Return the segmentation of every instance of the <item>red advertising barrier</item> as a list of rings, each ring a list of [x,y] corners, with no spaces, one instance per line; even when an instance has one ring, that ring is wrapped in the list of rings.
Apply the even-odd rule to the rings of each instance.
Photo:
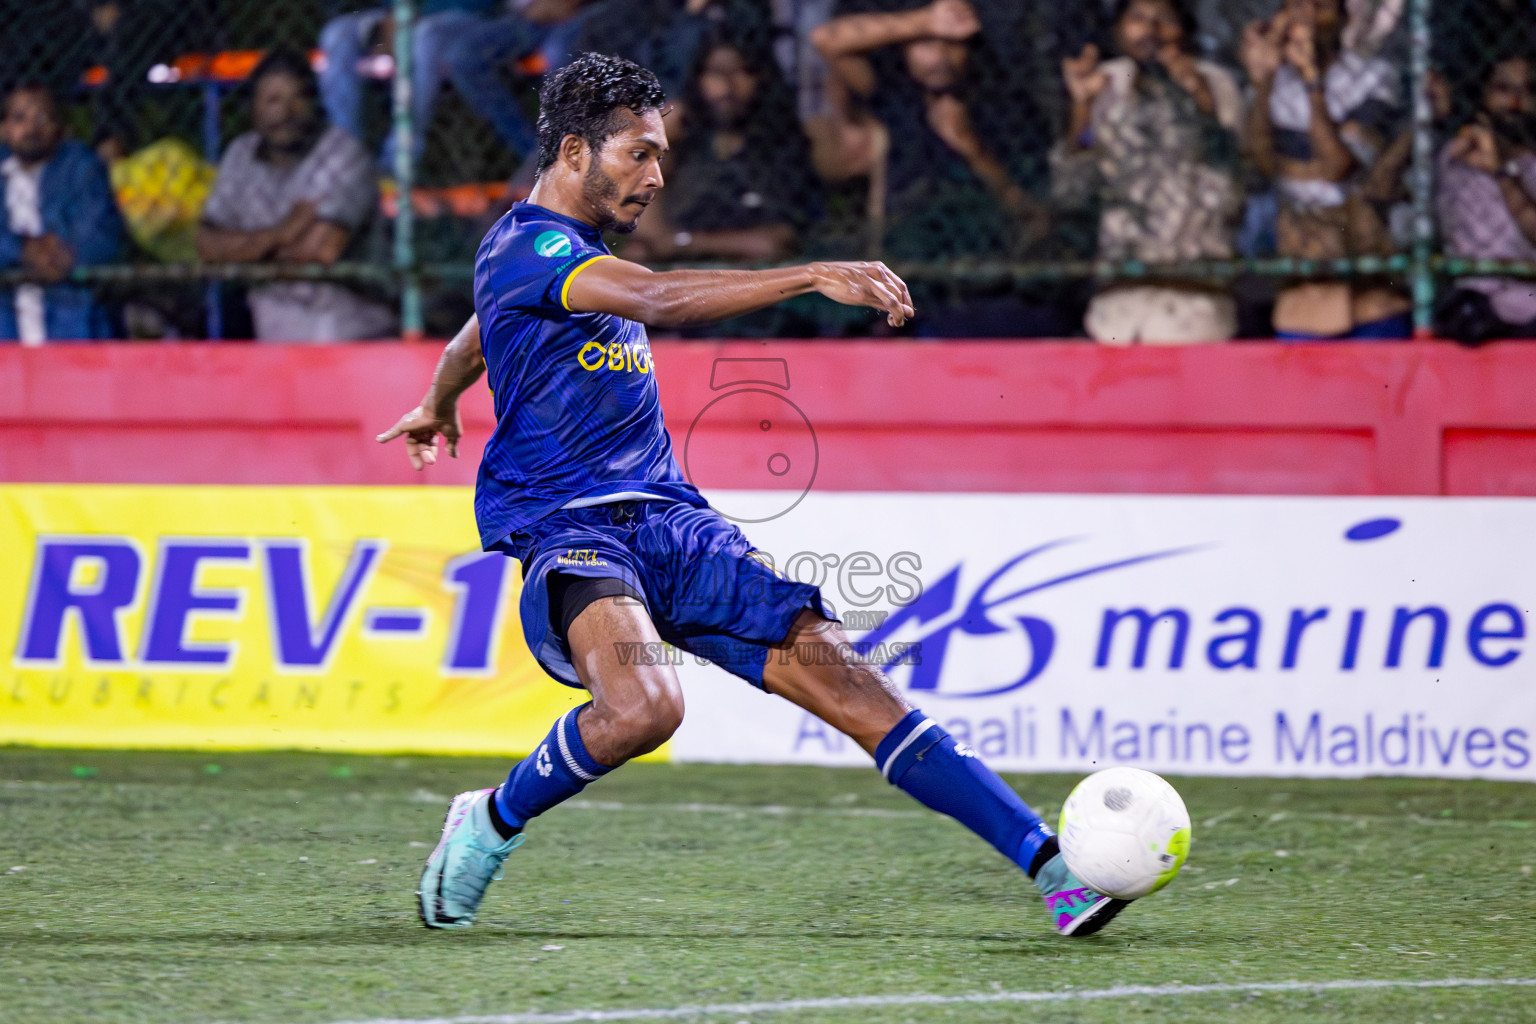
[[[702,487],[855,490],[1310,494],[1536,495],[1536,345],[1505,343],[1471,351],[1440,343],[1301,345],[1259,343],[1181,348],[1109,349],[1084,343],[798,341],[790,342],[656,342],[653,355],[674,442],[691,478]],[[197,344],[0,347],[0,478],[7,481],[269,484],[469,484],[491,422],[490,396],[478,385],[463,402],[468,440],[461,458],[420,475],[409,469],[399,446],[379,447],[372,438],[422,395],[439,345],[266,346]]]

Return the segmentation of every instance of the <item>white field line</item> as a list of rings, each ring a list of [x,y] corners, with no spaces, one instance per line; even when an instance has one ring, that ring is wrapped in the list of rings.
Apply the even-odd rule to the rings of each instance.
[[[714,1016],[745,1017],[812,1010],[832,1010],[889,1007],[1079,1002],[1139,998],[1160,998],[1258,993],[1318,993],[1336,991],[1359,991],[1521,987],[1536,987],[1536,979],[1455,978],[1424,981],[1349,979],[1313,982],[1293,981],[1232,984],[1133,986],[1083,990],[996,992],[955,995],[913,994],[818,998],[765,1002],[603,1010],[588,1010],[424,1018],[380,1018],[342,1022],[336,1024],[568,1024],[660,1020],[678,1020]]]

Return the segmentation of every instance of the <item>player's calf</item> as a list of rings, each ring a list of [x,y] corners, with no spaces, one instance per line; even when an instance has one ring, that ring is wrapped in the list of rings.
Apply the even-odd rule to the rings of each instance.
[[[762,677],[765,689],[803,708],[853,739],[867,752],[873,754],[877,745],[911,709],[879,670],[856,659],[840,625],[808,610],[802,612],[783,644],[769,653]]]

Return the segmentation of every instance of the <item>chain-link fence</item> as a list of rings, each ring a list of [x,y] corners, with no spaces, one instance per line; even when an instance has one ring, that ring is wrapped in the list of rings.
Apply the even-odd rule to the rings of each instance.
[[[946,0],[396,0],[376,4],[299,0],[74,0],[46,5],[0,0],[9,31],[3,173],[6,199],[0,337],[360,337],[449,332],[467,315],[472,254],[486,227],[533,184],[537,90],[543,76],[585,50],[623,54],[655,70],[673,100],[666,188],[634,235],[612,240],[619,254],[656,265],[758,265],[811,258],[884,258],[908,278],[923,313],[914,329],[940,336],[1089,336],[1108,343],[1203,341],[1240,337],[1404,337],[1432,329],[1468,341],[1536,334],[1536,57],[1536,10],[1523,0]],[[874,317],[809,298],[725,326],[738,335],[845,335],[882,329]]]

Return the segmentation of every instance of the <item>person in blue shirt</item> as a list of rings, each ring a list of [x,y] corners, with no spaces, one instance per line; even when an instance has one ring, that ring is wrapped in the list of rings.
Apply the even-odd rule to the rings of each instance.
[[[896,327],[915,314],[905,285],[881,263],[820,263],[755,271],[683,270],[657,273],[609,254],[602,231],[630,232],[664,184],[659,162],[667,150],[664,96],[655,75],[622,58],[585,54],[547,81],[541,93],[539,171],[534,191],[493,226],[476,254],[475,316],[446,348],[424,400],[378,440],[405,436],[407,453],[417,469],[437,461],[439,434],[453,456],[461,433],[456,399],[486,372],[498,421],[480,466],[475,505],[484,547],[517,557],[524,573],[520,610],[525,637],[538,662],[558,681],[587,690],[592,700],[558,718],[546,739],[496,787],[456,795],[417,891],[421,918],[429,928],[468,928],[505,857],[524,840],[524,825],[632,758],[656,749],[672,735],[684,715],[681,688],[662,643],[692,652],[820,717],[870,753],[885,777],[927,806],[958,819],[1032,876],[1060,933],[1084,935],[1100,928],[1125,905],[1089,890],[1067,868],[1050,827],[966,747],[902,698],[878,669],[859,660],[816,586],[788,580],[682,476],[665,429],[644,323],[672,326],[734,317],[807,292],[878,310]]]
[[[537,134],[524,112],[520,91],[509,90],[504,76],[508,65],[536,55],[545,72],[553,72],[564,66],[572,56],[572,45],[594,5],[585,0],[509,0],[503,13],[488,19],[473,32],[460,34],[443,54],[454,88],[522,163],[511,182],[518,195],[526,193],[537,154]]]
[[[25,270],[28,280],[16,287],[0,289],[0,339],[31,344],[60,339],[81,340],[107,337],[111,331],[105,310],[97,304],[91,288],[65,283],[75,267],[109,263],[119,258],[124,240],[124,229],[104,164],[87,145],[65,138],[57,102],[45,85],[23,83],[6,96],[0,136],[0,268]]]
[[[321,99],[329,121],[363,140],[363,76],[359,71],[359,62],[372,53],[389,54],[393,44],[394,21],[392,8],[385,5],[341,15],[324,24],[318,42],[325,61],[319,75]],[[412,40],[411,110],[413,127],[413,161],[420,158],[441,87],[450,77],[449,53],[460,39],[472,38],[484,30],[488,17],[498,6],[498,0],[424,0],[418,5]],[[391,131],[385,138],[379,162],[387,172],[393,173],[395,137]]]

